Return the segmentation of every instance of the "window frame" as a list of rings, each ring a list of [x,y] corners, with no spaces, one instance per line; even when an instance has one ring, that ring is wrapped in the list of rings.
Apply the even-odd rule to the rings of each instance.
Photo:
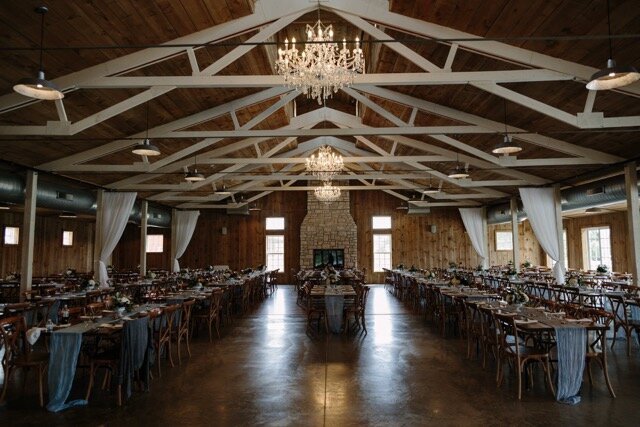
[[[62,246],[65,247],[72,247],[74,244],[74,231],[70,230],[63,230],[62,233]],[[70,241],[68,242],[66,241],[65,236],[70,236]]]
[[[3,244],[9,246],[16,246],[20,244],[20,227],[14,226],[5,226],[3,232]],[[14,229],[15,231],[14,236],[15,234],[15,242],[7,242],[7,230],[9,229]]]
[[[392,219],[391,215],[374,215],[370,218],[372,218],[371,222],[372,230],[378,231],[379,230],[391,230],[392,228]],[[384,226],[376,226],[376,220],[377,218],[387,220],[388,218],[388,222],[389,226],[388,227]]]
[[[146,239],[146,245],[145,252],[148,254],[153,254],[164,253],[164,234],[147,234]],[[154,245],[150,245],[150,238],[156,237],[158,236],[162,237],[161,238],[161,248],[158,252],[158,250],[151,250],[151,246],[153,246]]]
[[[265,230],[268,231],[284,231],[286,227],[286,224],[285,217],[281,216],[274,216],[270,217],[266,217],[265,220]],[[282,223],[281,228],[279,224],[275,224],[269,225],[270,220],[281,220]]]
[[[286,260],[285,256],[286,252],[286,240],[284,234],[265,234],[265,266],[267,266],[267,269],[272,270],[279,269],[280,272],[284,272],[286,267]],[[270,245],[269,244],[269,240],[274,238],[281,239],[282,252],[269,252]],[[274,266],[270,265],[269,260],[270,255],[277,255],[281,256],[281,266]]]
[[[374,233],[372,240],[372,271],[375,273],[379,273],[384,272],[384,268],[391,269],[393,264],[393,237],[391,233]],[[389,252],[376,251],[376,239],[381,237],[385,237],[389,239]],[[388,254],[388,265],[383,266],[379,266],[376,261],[378,253],[384,255]]]
[[[513,234],[511,230],[495,230],[495,251],[513,251]],[[498,235],[500,234],[504,234],[509,236],[510,247],[508,248],[500,248],[499,246],[499,242]]]
[[[586,270],[596,270],[598,265],[604,264],[608,266],[609,271],[613,271],[613,255],[611,233],[611,226],[607,224],[604,224],[595,226],[585,227],[581,229],[583,262],[583,268]],[[598,230],[598,247],[600,255],[600,259],[596,265],[591,264],[589,232]],[[608,232],[608,257],[603,257],[603,248],[601,231],[606,229]],[[603,261],[603,258],[608,258],[609,262]]]

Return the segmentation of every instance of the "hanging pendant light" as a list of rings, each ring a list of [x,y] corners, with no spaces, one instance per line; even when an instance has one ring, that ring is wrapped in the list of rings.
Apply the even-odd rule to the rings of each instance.
[[[64,93],[59,89],[57,85],[52,82],[45,79],[45,74],[43,68],[43,52],[44,30],[44,18],[49,9],[45,6],[39,6],[34,11],[41,16],[41,28],[40,47],[39,68],[37,77],[33,78],[23,78],[18,83],[13,86],[14,91],[25,96],[36,99],[47,100],[56,100],[64,98]]]
[[[185,180],[189,182],[197,182],[204,181],[205,179],[204,175],[198,172],[197,167],[197,156],[195,156],[194,159],[194,170],[192,171],[187,170],[185,174]]]
[[[495,154],[503,154],[507,155],[517,153],[522,151],[522,147],[518,143],[513,141],[512,138],[508,135],[507,124],[507,110],[506,99],[503,99],[504,109],[504,119],[505,133],[502,142],[497,145],[492,151]]]
[[[142,156],[156,156],[161,154],[161,153],[157,146],[151,143],[148,136],[149,130],[149,103],[147,100],[146,109],[146,136],[144,140],[133,148],[132,153]]]
[[[435,194],[440,192],[441,190],[442,182],[441,182],[439,187],[436,187],[432,186],[432,176],[430,176],[429,179],[429,183],[428,187],[423,190],[422,191],[423,194]]]
[[[640,80],[640,74],[636,68],[630,65],[622,66],[618,66],[613,58],[613,53],[611,36],[610,9],[609,0],[607,0],[607,18],[609,42],[609,57],[606,68],[600,70],[592,75],[590,80],[585,87],[590,90],[607,90],[626,86],[636,81]]]
[[[447,175],[449,178],[456,179],[461,179],[468,178],[469,174],[467,168],[460,164],[458,154],[456,154],[456,164],[455,168],[451,170],[449,174]]]

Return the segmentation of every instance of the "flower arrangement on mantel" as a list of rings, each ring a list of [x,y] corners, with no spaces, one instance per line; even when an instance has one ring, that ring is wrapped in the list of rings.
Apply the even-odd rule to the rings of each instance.
[[[517,285],[512,287],[508,287],[506,290],[505,300],[510,304],[524,304],[529,302],[529,296],[525,293],[524,289],[521,285]]]
[[[597,266],[596,272],[599,273],[605,274],[608,273],[608,269],[607,265],[602,264]]]

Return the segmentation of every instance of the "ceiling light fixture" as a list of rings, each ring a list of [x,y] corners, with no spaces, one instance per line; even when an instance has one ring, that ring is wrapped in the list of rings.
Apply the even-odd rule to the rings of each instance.
[[[320,148],[317,158],[314,153],[308,158],[306,160],[306,170],[324,182],[328,182],[345,167],[342,156],[333,152],[328,145],[325,145]]]
[[[136,145],[132,151],[135,154],[143,156],[156,156],[161,154],[160,150],[155,145],[151,144],[148,134],[149,132],[149,103],[147,100],[146,107],[146,136],[144,140],[140,143]]]
[[[424,194],[435,194],[440,192],[442,187],[442,181],[440,181],[440,183],[438,187],[433,187],[432,184],[432,176],[430,176],[429,179],[429,183],[428,187],[422,190],[423,195]]]
[[[334,186],[329,182],[324,182],[323,186],[314,188],[314,194],[317,199],[322,202],[328,204],[339,199],[341,194],[340,188]]]
[[[607,17],[609,49],[609,58],[607,62],[607,67],[598,71],[592,75],[590,80],[585,87],[590,90],[608,90],[626,86],[636,81],[640,80],[640,74],[636,68],[630,65],[624,66],[618,66],[613,58],[613,54],[611,34],[610,11],[610,7],[609,0],[607,0]]]
[[[451,170],[447,176],[450,178],[455,179],[461,179],[468,178],[469,176],[468,169],[468,165],[463,166],[459,161],[459,156],[460,155],[456,154],[456,164],[455,168]]]
[[[518,152],[522,151],[522,147],[516,142],[512,140],[508,133],[507,120],[507,106],[506,99],[503,99],[504,113],[504,119],[505,133],[502,142],[497,145],[492,151],[495,154],[502,154],[506,155],[518,153]]]
[[[197,156],[195,156],[194,159],[194,170],[192,171],[187,170],[185,174],[185,180],[189,182],[200,182],[205,180],[205,179],[204,175],[198,172],[197,167]]]
[[[43,67],[43,55],[44,33],[44,23],[45,15],[48,11],[47,6],[40,6],[34,9],[34,12],[41,15],[40,53],[39,56],[39,66],[37,78],[23,78],[18,83],[13,86],[14,91],[25,96],[36,99],[45,100],[56,100],[64,98],[64,93],[59,89],[57,85],[52,82],[45,79],[45,75]]]
[[[278,58],[275,63],[277,72],[284,77],[285,84],[290,87],[294,87],[309,98],[317,99],[319,105],[326,99],[343,87],[352,85],[355,74],[364,73],[365,65],[363,54],[358,38],[355,39],[355,48],[350,52],[345,38],[341,50],[333,40],[334,31],[332,25],[324,26],[320,19],[320,5],[318,0],[318,19],[314,26],[306,25],[307,42],[300,56],[296,46],[296,39],[292,37],[290,49],[288,39],[285,39],[284,49],[278,48]]]

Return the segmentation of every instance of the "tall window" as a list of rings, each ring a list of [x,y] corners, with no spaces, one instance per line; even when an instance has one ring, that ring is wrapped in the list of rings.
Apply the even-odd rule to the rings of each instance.
[[[513,235],[511,231],[495,231],[496,241],[496,251],[509,251],[513,250]]]
[[[73,244],[73,231],[63,231],[62,238],[62,245],[65,246],[72,246]]]
[[[147,240],[146,253],[163,253],[163,241],[164,236],[161,234],[157,235],[147,235]]]
[[[392,257],[392,234],[373,234],[373,272],[383,272],[383,269],[391,269]]]
[[[268,270],[274,270],[279,269],[282,273],[284,270],[284,235],[266,235],[266,266]]]
[[[19,243],[19,228],[17,227],[5,227],[4,232],[4,244],[7,245],[18,245]]]
[[[266,230],[272,231],[275,230],[284,230],[285,228],[285,221],[284,217],[267,217],[266,220]]]
[[[610,233],[610,228],[607,226],[598,227],[586,228],[582,230],[583,254],[584,266],[590,270],[596,270],[599,265],[606,265],[611,272],[612,268],[611,244]]]

